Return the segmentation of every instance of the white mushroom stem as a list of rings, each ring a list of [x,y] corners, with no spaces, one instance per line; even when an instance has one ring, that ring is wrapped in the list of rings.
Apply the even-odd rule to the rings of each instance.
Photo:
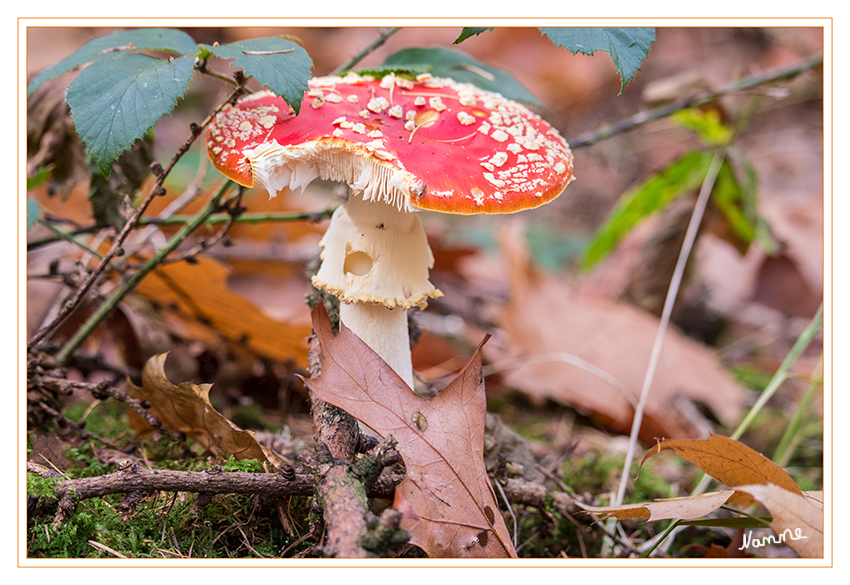
[[[398,308],[390,310],[381,304],[355,303],[340,303],[340,320],[354,332],[390,366],[405,382],[409,387],[413,389],[413,375],[407,315],[407,310]]]
[[[343,323],[377,352],[412,389],[413,381],[407,314],[407,310],[414,307],[424,308],[428,299],[442,295],[427,278],[434,261],[421,221],[416,213],[404,211],[382,201],[365,201],[360,193],[352,192],[348,201],[337,209],[322,240],[322,265],[313,280],[314,285],[337,296],[341,302],[340,317]]]

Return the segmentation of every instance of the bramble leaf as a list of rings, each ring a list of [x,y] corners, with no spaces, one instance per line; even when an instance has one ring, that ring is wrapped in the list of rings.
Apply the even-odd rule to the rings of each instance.
[[[441,48],[408,48],[397,52],[387,58],[382,65],[382,69],[395,70],[414,74],[429,73],[436,77],[449,78],[459,82],[470,83],[482,89],[498,93],[509,99],[523,102],[539,107],[543,107],[536,98],[510,74],[504,71],[487,65],[459,51]]]
[[[41,209],[37,201],[31,198],[27,198],[26,202],[27,204],[26,212],[27,214],[27,231],[34,225],[37,220],[41,215]]]
[[[194,54],[199,49],[194,40],[184,32],[174,29],[152,28],[121,31],[93,39],[85,44],[73,54],[55,65],[44,70],[29,84],[27,91],[28,96],[38,89],[44,82],[64,74],[73,69],[100,59],[111,58],[117,54],[145,50],[159,50],[184,55]]]
[[[308,83],[311,76],[312,62],[306,51],[296,43],[284,37],[271,37],[267,38],[254,39],[216,46],[205,45],[203,49],[208,50],[221,58],[234,59],[233,66],[243,68],[246,75],[250,76],[282,98],[298,113],[304,92],[308,90]]]
[[[492,31],[494,27],[464,27],[461,33],[458,38],[453,41],[453,44],[459,44],[473,36],[477,36],[487,31]]]
[[[589,27],[563,28],[541,27],[540,31],[555,44],[570,51],[574,54],[581,53],[587,55],[591,55],[600,50],[609,54],[620,76],[621,82],[621,93],[641,68],[641,64],[648,54],[652,43],[656,40],[655,29],[650,27],[619,27],[601,28]]]
[[[66,99],[71,108],[72,118],[91,158],[104,174],[108,175],[113,162],[156,124],[161,117],[171,112],[186,90],[194,68],[194,57],[186,56],[167,61],[139,54],[122,54],[110,59],[101,59],[86,67],[69,86]]]

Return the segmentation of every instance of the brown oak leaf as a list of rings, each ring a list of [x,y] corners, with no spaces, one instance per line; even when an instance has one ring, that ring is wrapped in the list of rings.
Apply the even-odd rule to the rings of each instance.
[[[410,542],[420,547],[431,557],[516,557],[507,528],[500,514],[495,494],[489,481],[483,459],[486,401],[481,369],[480,345],[473,357],[452,383],[434,398],[426,398],[415,394],[385,362],[358,337],[343,325],[338,335],[333,335],[331,323],[321,302],[313,313],[313,327],[322,350],[321,375],[307,380],[308,387],[321,399],[343,409],[385,438],[393,436],[406,467],[406,474],[396,493],[396,504],[413,511],[406,513],[402,525],[411,535]]]

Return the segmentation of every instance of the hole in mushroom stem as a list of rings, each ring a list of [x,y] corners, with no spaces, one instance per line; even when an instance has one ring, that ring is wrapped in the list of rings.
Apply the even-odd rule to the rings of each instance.
[[[371,270],[373,263],[372,259],[369,255],[362,251],[355,251],[346,255],[343,268],[345,273],[350,273],[356,276],[365,276]]]

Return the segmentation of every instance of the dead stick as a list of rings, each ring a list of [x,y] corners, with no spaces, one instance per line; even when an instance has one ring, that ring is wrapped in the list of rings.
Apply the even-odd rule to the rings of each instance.
[[[323,555],[343,558],[362,558],[370,555],[360,544],[367,531],[366,517],[369,512],[364,485],[354,472],[354,460],[360,441],[360,433],[357,421],[341,409],[320,400],[311,392],[314,437],[317,447],[317,469],[316,498],[321,508],[326,526],[326,546],[322,547]],[[317,339],[314,335],[310,347],[309,368],[311,377],[318,376],[321,370],[320,347]]]

